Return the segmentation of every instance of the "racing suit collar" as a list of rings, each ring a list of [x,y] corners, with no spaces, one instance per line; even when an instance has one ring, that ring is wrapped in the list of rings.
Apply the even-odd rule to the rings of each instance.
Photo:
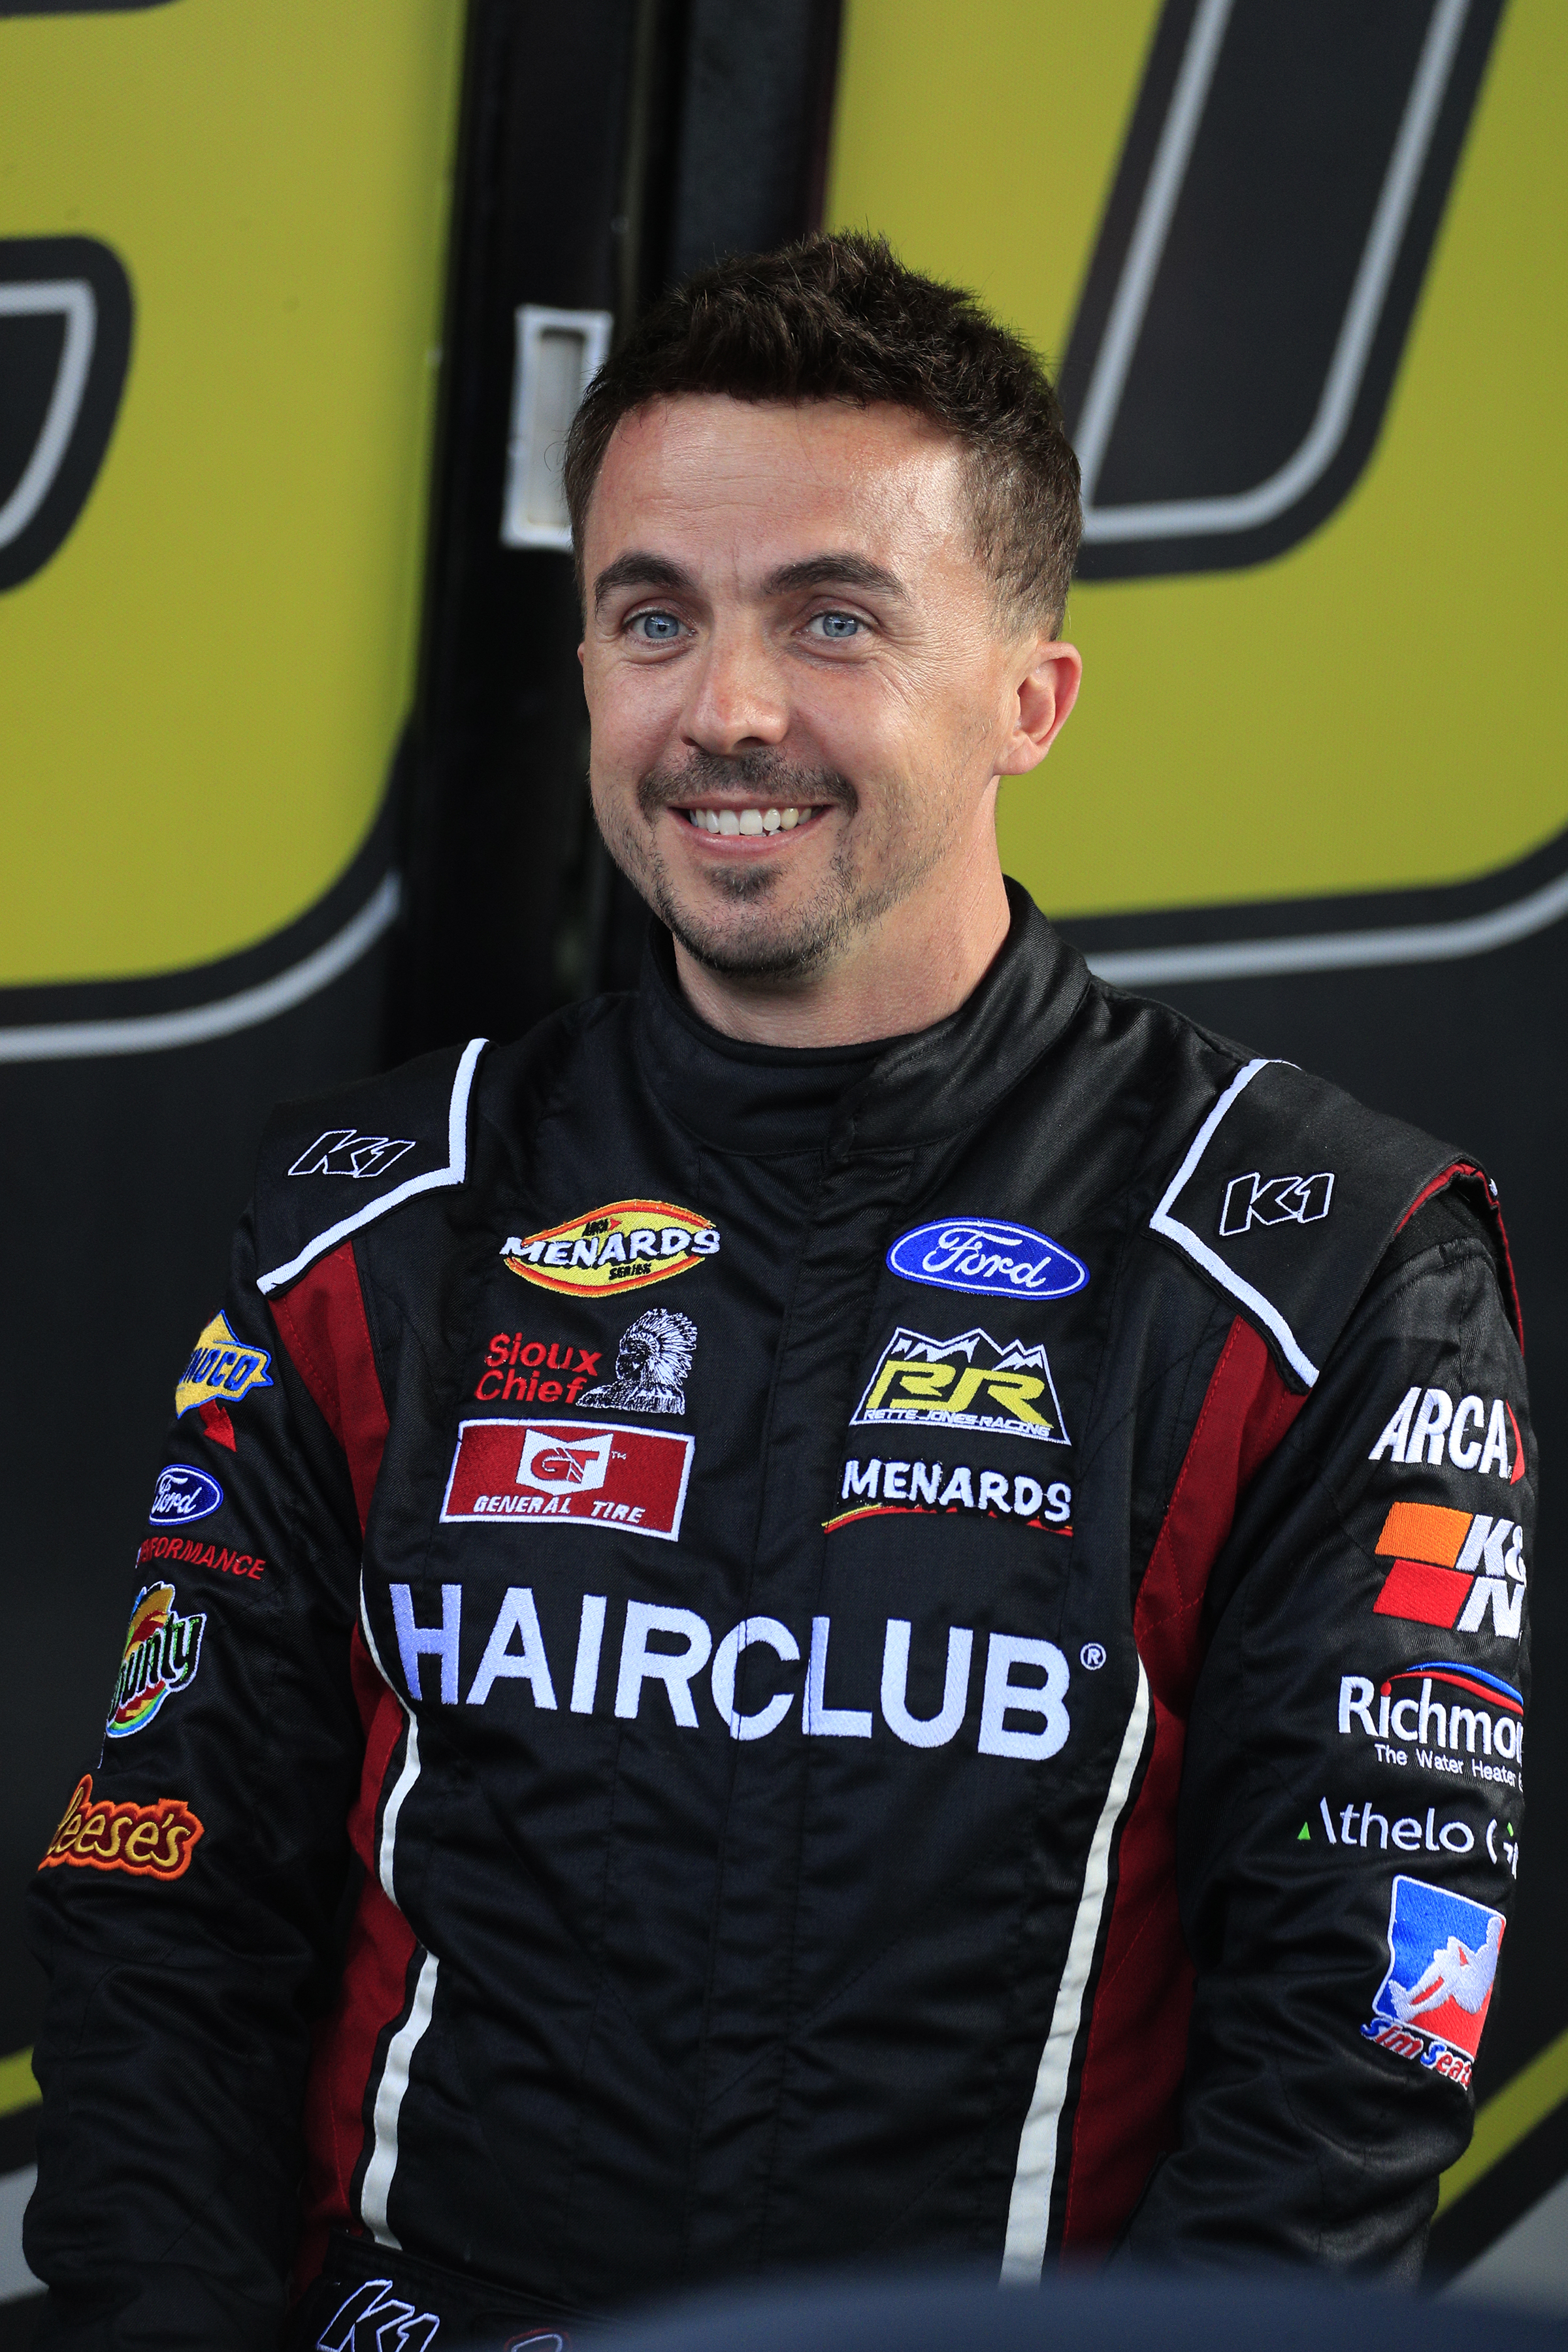
[[[651,924],[637,1008],[638,1055],[652,1088],[681,1122],[713,1148],[752,1153],[826,1148],[831,1159],[938,1139],[979,1121],[1061,1035],[1090,984],[1083,957],[1058,937],[1019,884],[1007,880],[1012,922],[1002,950],[974,991],[951,1016],[925,1030],[858,1046],[819,1049],[765,1046],[729,1038],[699,1018],[679,990],[670,935],[661,924]]]

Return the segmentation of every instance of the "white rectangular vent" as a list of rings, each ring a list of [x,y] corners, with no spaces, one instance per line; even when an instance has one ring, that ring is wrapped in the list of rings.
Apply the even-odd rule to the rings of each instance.
[[[516,352],[508,470],[501,528],[502,543],[509,546],[570,550],[571,531],[562,478],[565,437],[586,385],[607,354],[614,319],[608,312],[561,310],[528,304],[516,312]]]

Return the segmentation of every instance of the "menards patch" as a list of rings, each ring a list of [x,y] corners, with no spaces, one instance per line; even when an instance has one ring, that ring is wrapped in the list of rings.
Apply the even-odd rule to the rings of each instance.
[[[616,1202],[525,1238],[510,1235],[500,1252],[509,1268],[525,1281],[559,1292],[597,1292],[637,1287],[682,1273],[721,1249],[721,1233],[699,1213],[666,1202],[638,1198]]]

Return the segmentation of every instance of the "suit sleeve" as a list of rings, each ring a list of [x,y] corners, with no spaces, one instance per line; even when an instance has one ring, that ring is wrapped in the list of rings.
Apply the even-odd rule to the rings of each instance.
[[[1195,1972],[1180,2147],[1155,2172],[1127,2235],[1132,2256],[1194,2265],[1309,2260],[1350,2273],[1415,2277],[1440,2175],[1468,2145],[1473,2118],[1471,2072],[1494,1991],[1519,1856],[1534,1477],[1522,1360],[1505,1311],[1489,1238],[1468,1209],[1447,1198],[1421,1211],[1387,1260],[1287,1438],[1247,1491],[1211,1586],[1211,1640],[1190,1716],[1179,1818],[1178,1868],[1184,1928]]]
[[[88,1758],[29,1897],[30,1937],[51,1983],[35,2063],[43,2092],[37,2188],[25,2224],[27,2262],[51,2290],[40,2346],[258,2347],[276,2343],[298,2221],[300,2108],[312,2024],[331,1995],[351,1865],[345,1826],[360,1773],[363,1741],[350,1675],[361,1534],[345,1454],[291,1364],[272,1313],[257,1290],[249,1220],[239,1229],[223,1313],[204,1329],[176,1398],[178,1411],[125,1594],[132,1620],[100,1754]]]

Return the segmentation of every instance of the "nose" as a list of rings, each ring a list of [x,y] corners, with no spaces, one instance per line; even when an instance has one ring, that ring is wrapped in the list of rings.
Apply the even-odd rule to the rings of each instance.
[[[789,709],[779,666],[759,630],[742,624],[714,629],[691,673],[691,696],[683,718],[686,739],[701,751],[722,756],[781,743],[788,731]]]

